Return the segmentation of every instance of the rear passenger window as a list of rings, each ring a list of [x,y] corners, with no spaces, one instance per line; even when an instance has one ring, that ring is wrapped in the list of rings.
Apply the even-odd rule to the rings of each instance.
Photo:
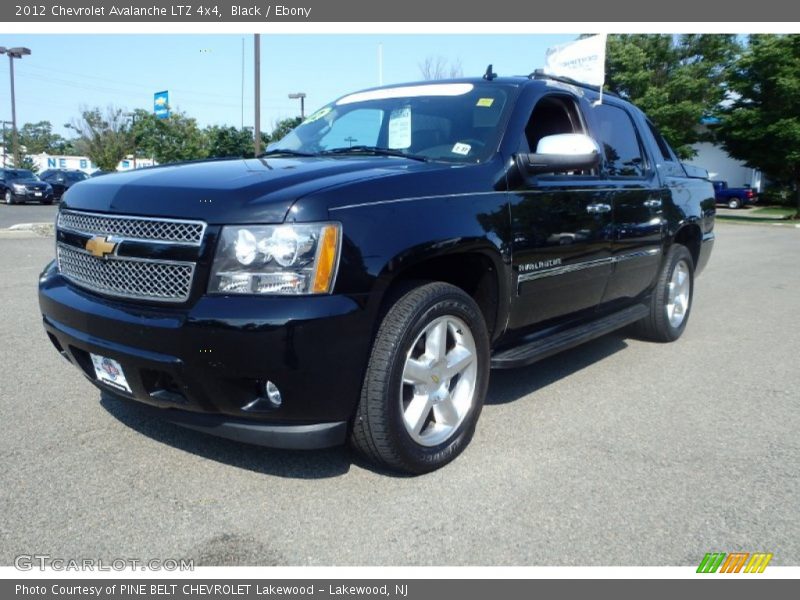
[[[674,161],[668,145],[664,139],[652,123],[648,119],[647,124],[664,160],[667,161]]]
[[[642,177],[645,172],[645,165],[639,141],[632,121],[627,113],[623,109],[605,104],[594,107],[597,121],[599,128],[600,142],[604,151],[606,172],[613,177]]]

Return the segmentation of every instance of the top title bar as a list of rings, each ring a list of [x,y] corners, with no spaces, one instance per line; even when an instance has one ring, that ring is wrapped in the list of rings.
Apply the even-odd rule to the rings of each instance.
[[[800,21],[800,4],[776,0],[759,0],[757,8],[747,3],[724,5],[706,0],[672,0],[668,2],[644,3],[639,0],[615,0],[612,4],[593,0],[574,0],[570,2],[535,2],[521,3],[517,0],[495,0],[485,3],[474,3],[461,0],[405,0],[393,2],[370,0],[289,0],[279,3],[256,1],[230,2],[178,0],[83,0],[35,1],[13,0],[0,4],[0,22],[50,23],[67,22],[354,22],[671,22],[775,22]]]

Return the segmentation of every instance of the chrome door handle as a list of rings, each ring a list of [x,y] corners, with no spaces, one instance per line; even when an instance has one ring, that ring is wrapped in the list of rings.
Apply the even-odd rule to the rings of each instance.
[[[660,208],[662,205],[662,200],[660,199],[649,199],[644,202],[644,206],[650,208]]]
[[[586,210],[588,213],[593,214],[607,213],[611,211],[611,205],[603,203],[593,204],[587,205]]]

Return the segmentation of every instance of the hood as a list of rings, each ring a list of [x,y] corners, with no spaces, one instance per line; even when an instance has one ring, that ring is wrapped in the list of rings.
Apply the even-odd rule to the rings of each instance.
[[[48,184],[45,182],[40,180],[27,178],[28,179],[18,179],[9,181],[8,184],[9,186],[18,185],[23,185],[27,187],[38,188],[42,189],[46,188]]]
[[[394,157],[347,157],[231,159],[178,164],[112,174],[80,182],[70,187],[64,198],[64,208],[134,215],[203,219],[210,224],[239,223],[273,223],[282,222],[293,203],[304,196],[330,187],[412,171],[436,170],[442,166]]]

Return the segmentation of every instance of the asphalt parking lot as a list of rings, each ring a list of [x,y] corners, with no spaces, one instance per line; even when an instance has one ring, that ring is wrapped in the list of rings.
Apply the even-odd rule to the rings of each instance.
[[[312,452],[271,451],[212,438],[146,417],[135,406],[100,400],[99,392],[53,350],[40,327],[35,277],[53,253],[52,238],[0,239],[0,300],[4,313],[0,326],[0,424],[0,565],[12,565],[15,555],[36,553],[67,558],[192,558],[200,565],[696,565],[707,551],[766,551],[774,553],[773,565],[800,565],[800,435],[800,392],[798,386],[800,267],[800,229],[760,225],[719,225],[717,245],[707,271],[697,281],[694,309],[684,338],[672,345],[656,345],[614,334],[527,368],[493,373],[488,400],[472,444],[458,460],[439,472],[416,478],[397,477],[371,469],[344,449]]]
[[[53,223],[58,209],[58,205],[46,205],[27,203],[26,204],[10,205],[0,204],[0,229],[4,229],[20,223]]]

